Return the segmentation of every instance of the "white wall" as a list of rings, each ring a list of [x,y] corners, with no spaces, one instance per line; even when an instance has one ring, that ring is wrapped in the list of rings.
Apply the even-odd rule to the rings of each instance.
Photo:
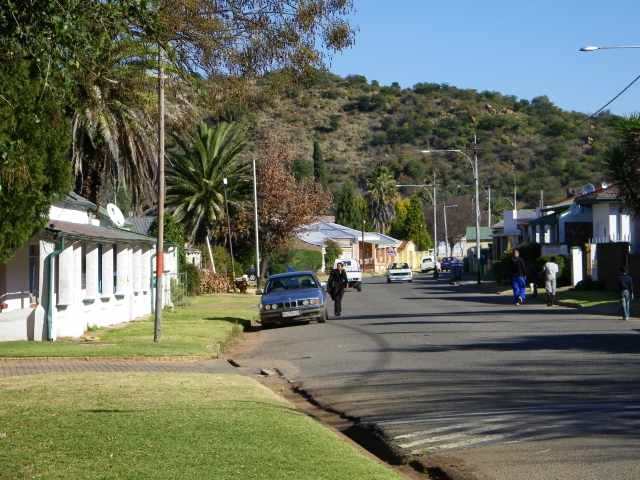
[[[593,234],[595,243],[618,242],[630,242],[632,234],[631,231],[631,216],[622,210],[620,206],[605,203],[594,205],[592,210],[593,214]]]
[[[63,221],[82,224],[89,224],[89,213],[84,210],[79,210],[66,208],[62,208],[54,205],[51,205],[49,213],[49,219],[53,221],[57,220],[59,221]]]
[[[89,326],[111,326],[152,314],[151,268],[150,264],[152,248],[146,245],[119,245],[118,280],[118,295],[113,293],[111,245],[104,245],[103,256],[102,280],[103,290],[101,294],[97,293],[97,282],[87,278],[86,287],[82,288],[82,242],[67,242],[64,251],[60,254],[58,262],[53,262],[54,290],[52,324],[54,339],[60,337],[74,337],[83,335]],[[56,248],[52,241],[40,240],[40,305],[36,308],[30,307],[28,293],[24,300],[25,309],[18,299],[11,300],[11,312],[6,310],[0,314],[0,341],[15,340],[42,340],[45,336],[45,329],[48,288],[44,260]],[[3,267],[7,272],[8,288],[28,290],[28,248],[21,249],[11,262]],[[91,261],[89,257],[94,256],[97,264],[97,244],[88,242],[86,246],[88,275],[97,274],[97,266],[90,267]],[[177,253],[175,249],[167,254],[171,275],[175,277],[177,266]],[[170,284],[168,274],[165,288],[164,305],[170,305]],[[138,277],[137,269],[140,269],[140,280],[131,280]]]

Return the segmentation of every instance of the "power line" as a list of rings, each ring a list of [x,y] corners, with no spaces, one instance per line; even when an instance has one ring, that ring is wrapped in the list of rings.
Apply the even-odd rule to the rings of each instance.
[[[621,96],[635,84],[640,78],[640,74],[635,78],[607,103],[589,116],[588,118],[592,118],[596,116],[606,109],[609,106]]]

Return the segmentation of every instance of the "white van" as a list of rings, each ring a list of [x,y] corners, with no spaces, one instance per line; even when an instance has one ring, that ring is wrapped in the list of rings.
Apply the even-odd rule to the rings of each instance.
[[[428,257],[423,257],[423,258],[421,262],[421,272],[424,273],[434,270],[435,266],[435,262],[433,257],[427,256]]]
[[[334,269],[337,268],[337,263],[342,263],[346,273],[348,281],[348,286],[354,288],[359,292],[362,290],[362,273],[360,269],[359,261],[352,259],[337,259],[334,263]]]

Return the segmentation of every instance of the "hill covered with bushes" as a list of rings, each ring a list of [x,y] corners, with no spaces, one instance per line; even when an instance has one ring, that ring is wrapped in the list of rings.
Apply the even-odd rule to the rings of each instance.
[[[326,165],[328,186],[334,191],[346,178],[353,178],[363,190],[369,175],[380,165],[388,166],[400,183],[423,183],[435,170],[447,196],[468,195],[473,177],[468,162],[455,154],[420,154],[421,149],[463,149],[471,153],[473,139],[476,134],[482,187],[492,186],[496,208],[506,208],[504,197],[511,198],[515,174],[520,205],[536,206],[542,189],[547,202],[563,198],[569,190],[604,179],[602,156],[613,142],[617,117],[606,113],[592,119],[581,113],[564,111],[543,96],[528,100],[495,92],[464,89],[442,84],[422,83],[403,89],[399,85],[383,86],[362,76],[341,77],[323,72],[283,95],[263,96],[260,108],[248,114],[248,119],[258,137],[267,134],[277,134],[288,140],[294,150],[296,176],[313,175],[313,143],[318,142]]]

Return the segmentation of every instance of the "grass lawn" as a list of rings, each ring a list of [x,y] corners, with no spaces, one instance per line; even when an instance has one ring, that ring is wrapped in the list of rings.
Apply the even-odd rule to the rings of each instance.
[[[393,471],[363,455],[350,444],[343,441],[330,430],[298,411],[254,380],[238,375],[93,373],[89,374],[41,375],[0,379],[0,479],[137,479],[330,480],[401,480]]]
[[[162,338],[158,344],[153,344],[153,317],[110,328],[104,328],[90,332],[82,339],[59,339],[54,343],[25,341],[0,343],[0,357],[118,357],[141,356],[200,356],[215,357],[226,343],[256,316],[258,299],[255,295],[230,295],[201,296],[188,299],[190,305],[164,311]]]
[[[590,290],[586,291],[572,290],[562,291],[557,293],[557,300],[579,307],[587,308],[605,305],[613,305],[619,303],[619,297],[615,292],[603,290]]]

